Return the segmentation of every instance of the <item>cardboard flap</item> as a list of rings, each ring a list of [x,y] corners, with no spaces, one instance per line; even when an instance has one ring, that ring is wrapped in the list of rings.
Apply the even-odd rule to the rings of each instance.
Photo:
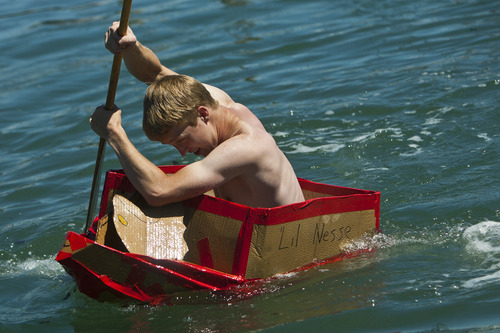
[[[114,215],[113,213],[113,223],[121,240],[129,252],[149,256],[158,259],[182,259],[188,250],[187,244],[184,239],[184,232],[186,228],[183,221],[184,207],[181,203],[176,203],[158,207],[145,206],[140,208],[124,197],[116,194],[113,198]]]

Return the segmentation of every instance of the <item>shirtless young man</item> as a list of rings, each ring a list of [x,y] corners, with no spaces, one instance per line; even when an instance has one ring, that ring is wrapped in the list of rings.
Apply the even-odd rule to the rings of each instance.
[[[117,35],[118,22],[114,22],[106,34],[106,47],[113,53],[121,53],[129,73],[149,85],[144,102],[143,130],[151,140],[175,146],[183,157],[188,153],[205,156],[202,160],[195,162],[168,176],[142,155],[131,142],[121,124],[121,110],[117,107],[112,111],[105,110],[103,106],[97,108],[90,119],[91,128],[109,143],[116,153],[127,176],[150,205],[157,206],[194,197],[213,189],[217,196],[233,202],[253,207],[272,207],[299,202],[304,200],[298,181],[291,165],[257,117],[244,105],[234,102],[228,94],[220,89],[200,82],[188,76],[179,75],[161,64],[156,55],[138,41],[129,27],[124,38]]]

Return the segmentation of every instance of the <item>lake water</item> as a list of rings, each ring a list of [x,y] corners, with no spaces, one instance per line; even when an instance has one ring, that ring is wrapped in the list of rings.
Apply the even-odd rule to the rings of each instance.
[[[120,19],[121,1],[3,0],[0,16],[0,148],[0,332],[85,332],[89,331],[144,332],[231,332],[236,331],[295,332],[312,331],[355,332],[500,331],[500,8],[497,1],[485,0],[272,1],[250,0],[203,1],[199,0],[156,1],[134,0],[130,23],[139,39],[175,70],[227,90],[234,99],[247,105],[261,120],[293,164],[298,176],[315,181],[382,192],[381,223],[383,233],[361,245],[376,247],[375,253],[289,275],[260,286],[253,297],[220,299],[212,292],[191,293],[192,304],[162,307],[126,306],[98,302],[74,290],[74,282],[54,259],[67,230],[81,232],[85,222],[98,142],[87,121],[94,108],[105,101],[112,56],[103,48],[103,35],[111,21]],[[115,102],[124,110],[124,126],[137,148],[156,164],[191,163],[195,157],[181,158],[174,149],[149,142],[141,131],[144,86],[123,70]],[[120,167],[112,151],[108,148],[103,170]]]

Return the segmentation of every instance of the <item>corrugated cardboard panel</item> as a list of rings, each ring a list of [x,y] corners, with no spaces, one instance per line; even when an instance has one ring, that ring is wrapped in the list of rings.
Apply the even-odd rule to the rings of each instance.
[[[95,274],[100,275],[106,275],[120,283],[126,283],[128,277],[130,273],[130,267],[122,263],[122,256],[119,252],[109,251],[106,248],[95,245],[91,245],[86,247],[79,251],[73,254],[72,258],[83,265]]]
[[[213,263],[213,269],[230,274],[232,270],[234,256],[242,221],[211,213],[200,210],[186,209],[186,214],[185,219],[188,226],[185,234],[185,238],[189,249],[184,258],[185,261],[197,264],[201,264],[202,258],[209,256]],[[205,243],[203,247],[198,246],[201,243]]]
[[[148,256],[159,259],[182,259],[188,249],[183,237],[186,228],[183,222],[184,206],[179,203],[156,207],[147,206],[140,208],[124,197],[116,194],[113,198],[114,213],[113,211],[113,223],[121,240],[129,252]]]
[[[193,284],[189,281],[182,282],[178,277],[173,274],[169,274],[162,269],[142,261],[137,261],[133,259],[129,260],[127,256],[121,253],[115,251],[111,251],[101,246],[93,244],[84,248],[73,255],[73,259],[81,264],[98,276],[103,277],[109,277],[112,281],[120,284],[125,288],[139,289],[145,292],[151,292],[163,295],[167,295],[177,292],[184,291],[188,288],[196,288],[196,283]]]
[[[96,238],[95,242],[99,244],[105,245],[114,249],[124,252],[129,252],[129,251],[124,244],[117,233],[115,226],[113,222],[112,215],[104,215],[97,223],[96,234]]]
[[[308,264],[316,260],[321,260],[333,257],[343,252],[346,245],[368,232],[373,232],[376,222],[374,210],[358,211],[325,215],[274,225],[254,225],[250,250],[245,278],[249,279],[260,278],[266,278],[279,273],[290,271]]]
[[[99,244],[105,245],[106,244],[105,239],[105,237],[107,233],[109,216],[107,214],[97,221],[96,236],[95,242]]]
[[[304,199],[307,200],[323,197],[328,196],[328,195],[321,193],[319,193],[302,189],[303,195],[304,195]]]

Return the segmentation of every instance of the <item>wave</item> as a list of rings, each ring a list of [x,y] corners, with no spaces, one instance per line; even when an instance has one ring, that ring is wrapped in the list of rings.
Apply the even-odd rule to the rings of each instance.
[[[307,146],[300,143],[296,144],[291,145],[291,147],[295,150],[289,151],[286,152],[289,154],[299,154],[303,153],[320,152],[324,152],[333,153],[345,147],[345,145],[343,144],[332,143],[321,145],[314,147]]]
[[[500,222],[492,221],[487,220],[469,227],[464,231],[463,236],[464,240],[467,242],[466,247],[467,252],[481,261],[481,265],[487,268],[477,270],[478,273],[485,274],[468,280],[463,283],[464,288],[478,288],[495,283],[500,282]]]
[[[0,268],[0,276],[6,276],[13,277],[29,275],[28,276],[44,277],[55,278],[61,275],[64,271],[62,267],[54,259],[52,255],[48,258],[44,258],[40,259],[34,258],[30,258],[20,261],[15,258],[3,261],[1,261]]]

